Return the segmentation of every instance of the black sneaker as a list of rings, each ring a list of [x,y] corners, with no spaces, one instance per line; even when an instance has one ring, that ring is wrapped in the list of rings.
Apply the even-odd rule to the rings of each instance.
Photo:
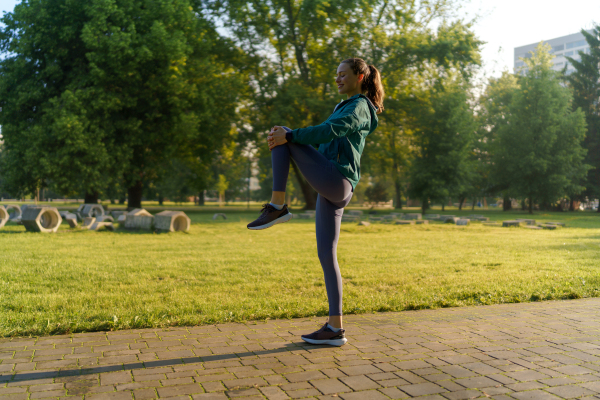
[[[293,215],[288,211],[287,205],[283,205],[282,210],[278,210],[270,204],[268,203],[263,205],[261,216],[257,219],[247,225],[248,229],[255,230],[260,230],[268,228],[276,224],[286,222],[292,219]]]
[[[325,323],[323,327],[316,331],[310,334],[302,335],[301,338],[309,344],[341,346],[348,342],[345,336],[345,329],[340,329],[337,333],[328,327],[328,323]]]

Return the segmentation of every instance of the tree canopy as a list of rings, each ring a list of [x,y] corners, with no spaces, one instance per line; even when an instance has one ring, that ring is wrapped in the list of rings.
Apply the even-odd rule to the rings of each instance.
[[[585,116],[580,109],[572,110],[572,95],[569,89],[562,85],[559,73],[552,70],[552,57],[549,45],[540,44],[531,58],[525,59],[527,70],[526,74],[519,78],[519,88],[513,92],[504,123],[500,124],[492,146],[492,162],[497,169],[495,173],[499,181],[507,183],[510,191],[520,197],[529,199],[529,210],[532,214],[534,202],[549,203],[557,200],[566,195],[567,188],[586,174],[588,167],[583,163],[586,151],[581,145],[585,135]]]
[[[443,80],[438,81],[434,86],[420,96],[419,103],[420,112],[414,125],[416,133],[414,142],[415,152],[411,173],[409,194],[421,200],[423,213],[425,212],[430,201],[444,202],[451,196],[457,196],[465,190],[465,185],[469,183],[469,175],[471,171],[470,159],[476,127],[473,112],[469,104],[469,87],[460,76],[451,76]]]
[[[587,130],[583,146],[587,149],[586,162],[592,167],[580,184],[584,185],[586,189],[582,194],[586,195],[590,198],[600,198],[600,107],[599,103],[600,95],[600,25],[597,25],[590,33],[585,30],[581,31],[590,47],[590,53],[579,52],[580,61],[570,57],[566,57],[574,68],[575,72],[566,76],[566,80],[573,91],[573,101],[574,107],[579,108],[584,112],[587,124]]]
[[[32,192],[51,183],[66,194],[85,193],[95,198],[110,186],[121,183],[128,191],[130,207],[140,207],[144,181],[156,178],[162,165],[183,152],[191,153],[194,158],[205,156],[220,145],[219,135],[206,129],[220,127],[226,133],[235,119],[235,108],[243,89],[243,80],[238,72],[243,63],[234,45],[217,34],[213,25],[194,12],[189,0],[92,0],[84,2],[73,0],[29,0],[18,5],[1,20],[5,25],[0,34],[0,50],[8,55],[0,64],[0,119],[6,143],[2,169],[8,187],[13,193]]]
[[[477,97],[473,79],[480,65],[481,42],[473,32],[473,21],[461,20],[456,11],[463,0],[343,0],[332,2],[298,0],[25,0],[1,19],[0,40],[0,121],[4,142],[0,155],[0,180],[3,190],[17,196],[47,188],[67,196],[84,196],[88,202],[102,197],[127,199],[130,207],[140,207],[142,196],[182,200],[211,188],[227,200],[246,189],[252,165],[258,165],[262,189],[253,195],[266,199],[271,188],[271,162],[264,135],[274,124],[295,128],[322,123],[341,99],[334,84],[336,67],[346,58],[361,57],[381,70],[386,97],[378,128],[368,139],[360,166],[365,178],[357,189],[356,198],[366,195],[373,201],[393,196],[396,208],[408,197],[421,199],[424,211],[430,202],[442,203],[492,194],[517,198],[548,206],[564,198],[600,198],[600,26],[591,33],[583,31],[592,51],[569,60],[576,70],[571,76],[552,71],[550,53],[542,46],[526,61],[528,70],[523,76],[506,72],[501,77],[490,79],[482,95]],[[315,207],[315,193],[292,163],[291,190],[303,196],[308,209]],[[255,160],[245,154],[250,145],[258,150]]]

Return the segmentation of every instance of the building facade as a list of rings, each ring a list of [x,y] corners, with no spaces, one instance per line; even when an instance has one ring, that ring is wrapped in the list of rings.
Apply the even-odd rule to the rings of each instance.
[[[585,52],[589,53],[590,49],[584,36],[581,32],[561,37],[545,41],[543,41],[552,47],[551,51],[555,56],[553,69],[557,71],[563,70],[564,67],[567,66],[567,74],[571,74],[574,69],[565,57],[570,57],[576,60],[580,60],[579,52]],[[535,50],[539,43],[535,43],[524,46],[518,47],[514,49],[514,72],[524,74],[527,70],[522,58],[530,58]]]

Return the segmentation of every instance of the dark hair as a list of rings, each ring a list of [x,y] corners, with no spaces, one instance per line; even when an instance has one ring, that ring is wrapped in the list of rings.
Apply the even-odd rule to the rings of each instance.
[[[366,96],[377,108],[377,113],[379,114],[384,110],[383,101],[385,93],[381,80],[381,75],[375,66],[367,64],[363,59],[357,58],[352,58],[342,61],[341,63],[349,64],[355,75],[363,74],[364,78],[361,87],[363,92]]]

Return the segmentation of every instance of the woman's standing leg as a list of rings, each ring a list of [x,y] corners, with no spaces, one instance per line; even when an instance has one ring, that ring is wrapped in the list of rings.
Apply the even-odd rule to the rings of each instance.
[[[339,240],[340,226],[344,208],[336,206],[330,201],[319,195],[317,199],[316,216],[316,233],[318,256],[323,269],[327,294],[329,305],[329,316],[332,317],[342,316],[342,298],[343,292],[341,275],[337,258],[337,245]],[[342,326],[334,326],[330,318],[330,324],[336,328],[341,328]]]
[[[332,202],[320,194],[317,199],[316,230],[318,254],[323,270],[329,305],[329,320],[320,330],[307,335],[302,335],[302,339],[313,344],[325,344],[341,346],[347,342],[345,331],[342,327],[342,298],[343,292],[341,275],[337,259],[337,248],[340,232],[341,221],[344,209],[352,197],[352,192],[341,202]]]

